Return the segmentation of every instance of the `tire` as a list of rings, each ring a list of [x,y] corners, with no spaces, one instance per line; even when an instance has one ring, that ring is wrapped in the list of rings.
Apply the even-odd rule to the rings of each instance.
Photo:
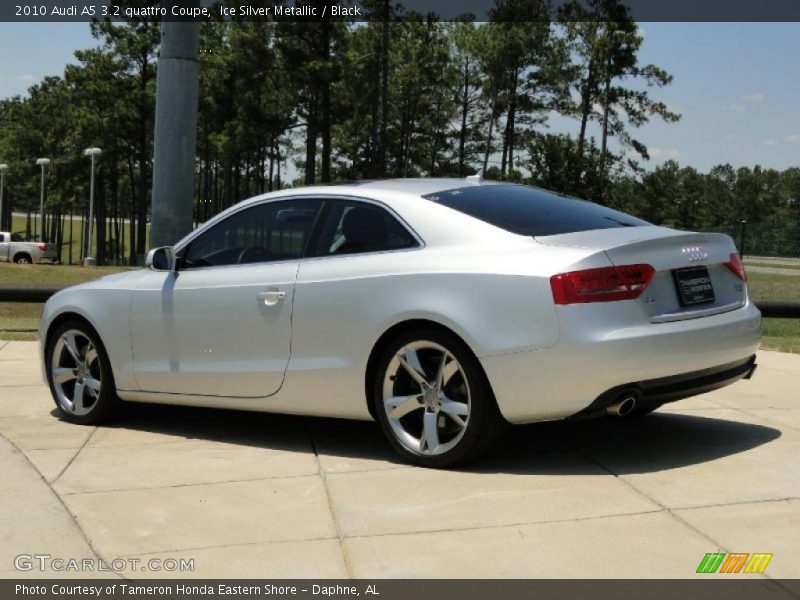
[[[29,255],[24,253],[19,254],[15,255],[13,261],[17,264],[32,264],[32,259]]]
[[[78,320],[71,320],[64,323],[49,337],[45,352],[45,367],[49,386],[56,405],[64,419],[73,423],[90,425],[103,422],[112,418],[118,413],[121,402],[117,396],[113,374],[106,350],[95,330],[85,322]],[[80,396],[77,387],[82,384]]]
[[[372,405],[379,424],[394,449],[408,461],[425,467],[442,468],[464,464],[482,455],[499,436],[508,424],[501,415],[487,379],[478,361],[467,346],[454,335],[434,328],[419,328],[402,333],[388,344],[380,358],[372,386]]]

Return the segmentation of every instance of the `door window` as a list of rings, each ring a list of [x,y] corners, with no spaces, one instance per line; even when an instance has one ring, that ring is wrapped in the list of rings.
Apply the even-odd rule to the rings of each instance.
[[[192,241],[182,254],[183,269],[189,268],[270,262],[295,259],[302,256],[316,216],[322,204],[319,199],[298,199],[265,203],[237,212],[211,228]]]
[[[378,206],[363,202],[347,200],[338,200],[329,204],[323,227],[316,244],[314,254],[318,256],[335,255],[396,250],[416,247],[419,243],[404,226],[386,210]]]

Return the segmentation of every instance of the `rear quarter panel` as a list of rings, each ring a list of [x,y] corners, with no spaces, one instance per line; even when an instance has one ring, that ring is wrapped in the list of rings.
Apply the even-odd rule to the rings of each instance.
[[[299,270],[294,299],[292,353],[280,402],[296,403],[312,413],[367,418],[364,392],[366,364],[377,340],[392,326],[408,320],[423,319],[439,323],[456,332],[478,357],[549,347],[558,341],[559,332],[548,277],[536,277],[531,268],[521,269],[514,265],[523,249],[529,258],[533,242],[527,241],[522,248],[483,253],[480,258],[457,248],[416,250],[322,258],[303,261]]]

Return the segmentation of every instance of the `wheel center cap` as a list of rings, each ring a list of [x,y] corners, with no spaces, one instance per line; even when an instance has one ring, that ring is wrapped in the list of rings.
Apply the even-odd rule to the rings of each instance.
[[[424,396],[424,400],[425,404],[429,409],[433,409],[438,407],[439,402],[439,398],[438,393],[434,388],[430,388],[425,391]]]

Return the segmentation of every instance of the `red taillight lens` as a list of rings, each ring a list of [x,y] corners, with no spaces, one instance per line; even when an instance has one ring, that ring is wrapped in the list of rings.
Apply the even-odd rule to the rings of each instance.
[[[630,265],[598,268],[565,273],[552,276],[550,281],[555,303],[563,305],[578,303],[603,302],[633,299],[639,297],[649,284],[653,277],[655,270],[652,266],[645,264]]]
[[[46,244],[39,244],[38,247],[41,252],[44,252],[46,249]]]
[[[743,281],[747,279],[745,270],[739,254],[735,252],[730,254],[728,262],[724,263],[726,267],[732,271],[733,273]]]

